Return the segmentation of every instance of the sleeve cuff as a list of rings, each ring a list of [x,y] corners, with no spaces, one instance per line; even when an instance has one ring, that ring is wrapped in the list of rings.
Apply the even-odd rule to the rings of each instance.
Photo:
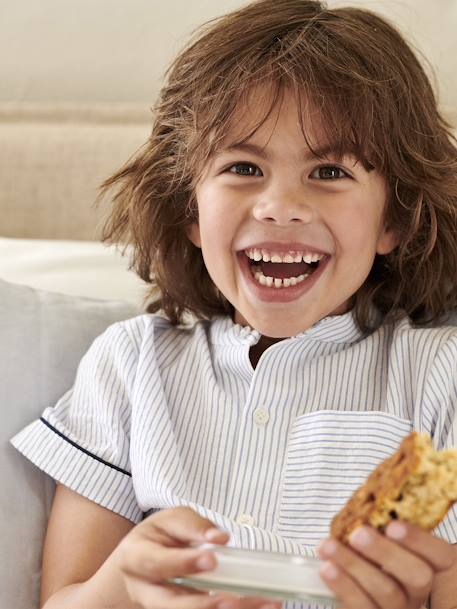
[[[100,459],[83,448],[78,446],[41,419],[33,422],[11,439],[12,445],[39,468],[58,482],[94,502],[136,523],[140,522],[143,518],[143,513],[137,503],[131,474]]]

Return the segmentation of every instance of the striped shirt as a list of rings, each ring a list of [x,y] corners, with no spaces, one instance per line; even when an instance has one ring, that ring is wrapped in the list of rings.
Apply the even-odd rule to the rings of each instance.
[[[54,406],[46,409],[41,419],[30,424],[13,439],[13,444],[35,464],[65,486],[137,523],[153,511],[186,504],[231,533],[232,546],[313,556],[318,542],[328,535],[330,520],[376,465],[392,453],[411,430],[429,433],[438,449],[457,445],[457,328],[449,326],[430,329],[414,329],[406,318],[395,324],[385,324],[369,336],[362,335],[350,313],[325,318],[305,332],[270,346],[253,369],[248,351],[261,338],[258,332],[223,317],[178,329],[159,316],[145,315],[115,324],[97,338],[79,365],[75,386]],[[457,512],[452,509],[436,533],[454,544],[457,540]],[[288,607],[315,607],[291,602]]]

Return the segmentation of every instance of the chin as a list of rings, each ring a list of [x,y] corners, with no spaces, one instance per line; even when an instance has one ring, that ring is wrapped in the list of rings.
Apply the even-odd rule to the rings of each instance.
[[[300,323],[292,323],[289,321],[281,323],[279,319],[262,322],[259,320],[253,320],[249,325],[258,331],[263,336],[276,339],[286,338],[295,336],[307,330],[318,320],[314,321],[300,320]]]
[[[308,314],[294,315],[276,312],[263,319],[255,315],[240,317],[242,325],[248,325],[256,330],[263,336],[278,339],[292,337],[302,333],[309,329],[314,325],[327,316],[341,315],[349,311],[348,300],[337,307],[329,311],[313,311],[309,310]]]

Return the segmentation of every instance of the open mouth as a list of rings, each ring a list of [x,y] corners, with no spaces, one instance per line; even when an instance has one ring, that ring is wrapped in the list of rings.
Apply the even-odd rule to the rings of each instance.
[[[260,285],[278,289],[291,287],[301,283],[318,269],[321,262],[326,256],[325,254],[291,251],[284,253],[268,252],[264,250],[252,249],[247,249],[245,253],[249,260],[249,265],[251,273],[254,278]]]

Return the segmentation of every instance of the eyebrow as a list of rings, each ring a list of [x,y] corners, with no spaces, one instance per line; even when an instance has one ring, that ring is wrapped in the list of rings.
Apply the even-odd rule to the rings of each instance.
[[[246,142],[232,145],[220,150],[220,154],[227,152],[248,152],[256,155],[264,159],[268,159],[268,155],[265,151],[265,149],[252,143]],[[325,158],[333,155],[340,157],[341,155],[336,153],[337,151],[336,146],[327,144],[320,147],[315,147],[312,152],[309,148],[304,153],[305,160],[312,160],[318,158]],[[348,151],[343,153],[342,157],[346,155],[354,156],[354,154]]]

